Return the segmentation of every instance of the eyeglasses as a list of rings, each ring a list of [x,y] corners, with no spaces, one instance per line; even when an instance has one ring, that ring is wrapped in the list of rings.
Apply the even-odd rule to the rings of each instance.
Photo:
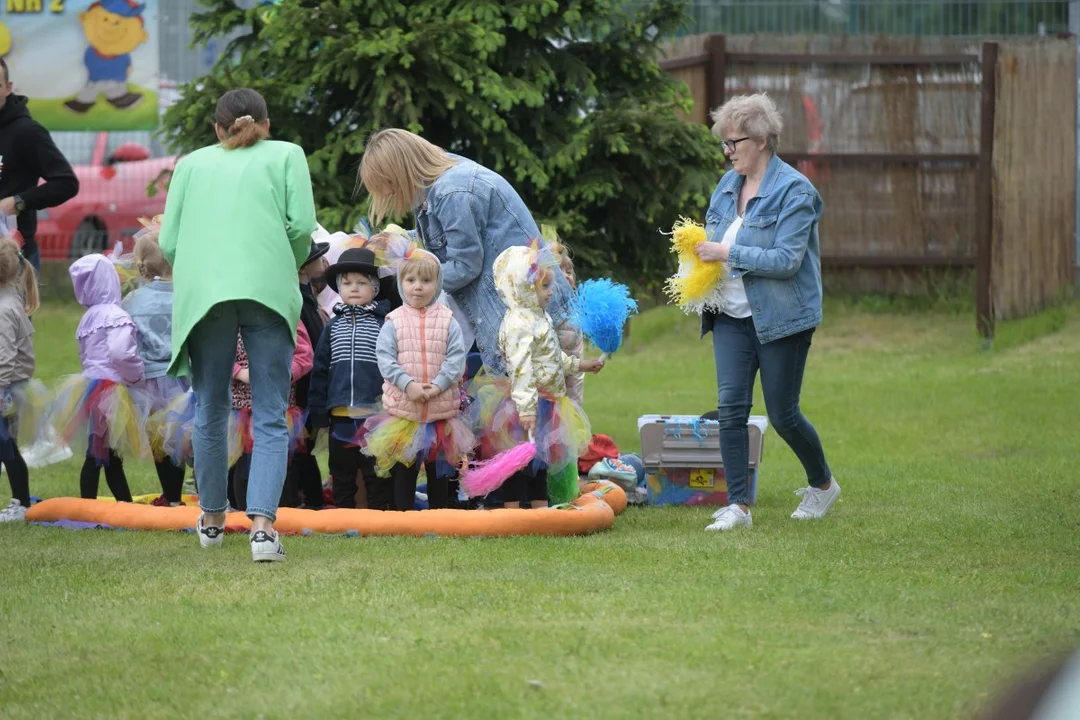
[[[727,139],[722,141],[722,148],[726,151],[730,152],[734,152],[738,143],[747,140],[751,138],[748,136],[735,139]]]

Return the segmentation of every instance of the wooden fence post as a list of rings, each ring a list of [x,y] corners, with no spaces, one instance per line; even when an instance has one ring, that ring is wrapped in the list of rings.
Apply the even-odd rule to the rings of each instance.
[[[992,287],[994,228],[993,158],[996,96],[996,76],[998,53],[998,43],[987,42],[982,45],[981,68],[981,112],[980,145],[976,194],[976,221],[977,243],[976,272],[976,317],[978,333],[987,343],[993,339],[995,330],[995,321],[992,297]]]
[[[706,68],[706,125],[711,125],[710,113],[723,103],[725,95],[727,53],[726,52],[726,37],[722,34],[711,34],[708,39],[706,48],[708,57]]]

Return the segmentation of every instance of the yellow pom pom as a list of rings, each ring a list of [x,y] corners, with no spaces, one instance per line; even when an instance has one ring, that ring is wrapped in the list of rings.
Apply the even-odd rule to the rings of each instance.
[[[707,241],[705,229],[701,224],[688,218],[681,218],[673,227],[672,247],[674,252],[681,256],[692,255],[697,244]]]
[[[721,310],[722,298],[721,290],[724,274],[724,264],[717,262],[703,262],[694,251],[697,245],[707,241],[705,227],[691,219],[683,217],[672,228],[672,251],[678,255],[680,264],[678,272],[665,282],[665,292],[673,302],[681,307],[687,312],[701,312],[706,309],[716,311]]]
[[[688,301],[704,298],[720,285],[723,278],[723,264],[718,262],[699,262],[692,268],[690,273],[681,281],[681,295]]]

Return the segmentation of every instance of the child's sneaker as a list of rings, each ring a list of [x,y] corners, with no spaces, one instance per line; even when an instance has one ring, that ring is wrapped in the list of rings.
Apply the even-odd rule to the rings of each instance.
[[[750,513],[743,510],[736,504],[732,504],[721,509],[714,515],[715,521],[706,527],[706,531],[718,531],[729,530],[739,526],[752,527],[752,517]]]
[[[12,499],[8,507],[0,511],[0,523],[9,522],[24,522],[27,510],[27,508],[23,506],[20,501],[16,499]]]
[[[253,562],[265,562],[280,561],[286,559],[286,554],[280,541],[279,535],[275,530],[272,534],[264,531],[256,531],[250,539]]]
[[[202,548],[217,547],[223,545],[224,527],[212,526],[203,526],[203,519],[206,513],[201,513],[197,520],[196,529],[199,536],[200,544]]]
[[[829,489],[822,490],[809,486],[795,491],[796,495],[802,496],[802,500],[796,510],[792,513],[791,518],[796,519],[817,519],[823,517],[838,498],[841,492],[841,488],[836,480],[832,477]]]

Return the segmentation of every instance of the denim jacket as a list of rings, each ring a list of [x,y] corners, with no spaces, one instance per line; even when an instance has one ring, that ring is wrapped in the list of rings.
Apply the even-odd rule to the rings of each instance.
[[[759,341],[765,343],[816,327],[822,321],[822,290],[818,228],[823,206],[820,196],[808,179],[775,155],[770,161],[757,194],[747,202],[742,225],[730,250],[728,262],[732,279],[742,277]],[[706,233],[709,242],[720,242],[737,215],[738,196],[745,178],[732,170],[723,176],[712,196],[706,219]],[[704,313],[701,325],[702,337],[712,329],[712,314]]]
[[[137,348],[144,365],[145,378],[150,379],[164,377],[170,364],[172,348],[171,341],[173,287],[170,281],[156,279],[146,285],[131,292],[123,300],[121,306],[133,319],[137,332]]]
[[[506,309],[496,290],[492,267],[496,259],[507,247],[527,245],[541,236],[539,229],[520,196],[502,176],[470,160],[450,154],[458,164],[444,172],[431,186],[416,211],[417,230],[426,249],[436,255],[442,264],[444,288],[459,304],[471,323],[485,366],[493,372],[505,375],[506,365],[498,350],[498,333]],[[555,273],[556,291],[548,310],[557,322],[566,317],[570,288],[561,273]]]

